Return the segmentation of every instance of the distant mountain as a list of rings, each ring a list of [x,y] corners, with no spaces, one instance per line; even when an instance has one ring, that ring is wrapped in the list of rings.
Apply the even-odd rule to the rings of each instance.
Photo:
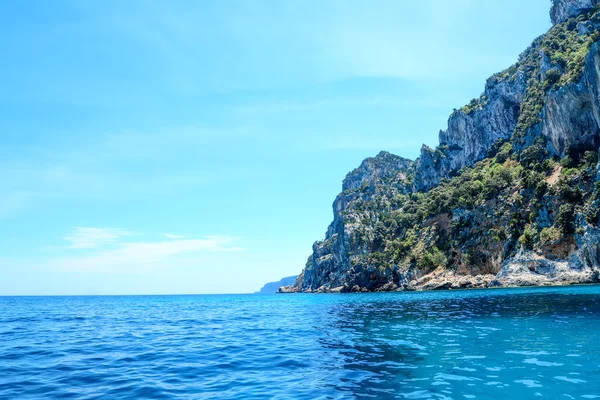
[[[598,151],[600,147],[600,0],[552,0],[551,17],[554,26],[522,53],[515,65],[488,78],[483,95],[450,115],[447,129],[440,132],[438,148],[423,146],[420,157],[413,161],[384,152],[367,159],[344,179],[342,191],[333,204],[334,218],[323,241],[316,242],[304,269],[294,285],[282,288],[281,292],[358,292],[469,288],[505,286],[549,285],[600,282],[600,166]]]
[[[260,291],[255,293],[262,294],[272,294],[277,293],[280,287],[285,286],[290,286],[294,284],[296,280],[297,276],[291,276],[281,279],[280,281],[268,283],[264,285]]]

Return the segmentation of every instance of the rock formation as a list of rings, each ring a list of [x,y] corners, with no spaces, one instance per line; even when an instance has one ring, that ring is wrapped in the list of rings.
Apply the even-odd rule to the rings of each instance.
[[[292,286],[282,288],[281,292],[349,292],[462,288],[599,282],[600,278],[600,179],[598,157],[600,142],[600,21],[599,0],[554,0],[550,14],[554,26],[523,52],[516,64],[488,79],[483,95],[450,116],[447,129],[440,132],[439,146],[433,149],[423,145],[420,157],[414,162],[385,152],[366,160],[344,180],[342,191],[333,204],[334,219],[326,233],[325,240],[316,243],[304,269]]]
[[[598,0],[553,0],[550,15],[553,24],[557,24],[562,23],[573,17],[576,17],[584,11],[594,8],[599,2]]]
[[[280,280],[276,282],[272,282],[265,284],[257,294],[273,294],[278,292],[281,287],[293,285],[297,278],[297,276],[290,276],[292,277],[287,277]]]

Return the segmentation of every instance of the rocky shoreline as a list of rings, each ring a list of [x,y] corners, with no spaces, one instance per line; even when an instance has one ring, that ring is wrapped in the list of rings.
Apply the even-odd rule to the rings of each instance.
[[[567,275],[551,278],[543,275],[525,274],[514,275],[510,280],[499,280],[496,275],[460,276],[455,275],[451,276],[446,275],[434,277],[424,283],[414,281],[405,286],[399,286],[393,283],[388,284],[374,290],[370,290],[364,287],[355,286],[351,288],[346,286],[331,288],[324,286],[314,290],[310,289],[300,292],[296,286],[282,286],[277,293],[282,294],[311,293],[317,294],[394,292],[427,291],[466,290],[529,287],[552,287],[578,285],[587,285],[600,284],[599,276],[579,275]]]
[[[373,287],[355,285],[351,286],[345,285],[334,287],[324,285],[314,290],[310,288],[301,291],[298,285],[282,286],[277,293],[342,293],[418,291],[454,290],[519,287],[546,286],[564,286],[580,284],[600,284],[600,268],[590,268],[579,262],[579,256],[572,254],[569,260],[559,260],[551,261],[539,255],[527,252],[521,252],[514,257],[506,260],[501,270],[496,274],[463,275],[440,267],[434,271],[421,277],[413,277],[413,279],[402,279],[396,282],[392,281]]]

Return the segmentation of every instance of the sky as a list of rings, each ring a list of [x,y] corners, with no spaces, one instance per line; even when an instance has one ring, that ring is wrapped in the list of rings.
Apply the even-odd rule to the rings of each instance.
[[[65,295],[247,293],[259,290],[264,283],[300,273],[316,240],[322,239],[332,218],[331,205],[345,175],[365,159],[383,150],[412,159],[418,157],[422,143],[434,147],[450,113],[481,94],[487,77],[512,65],[531,41],[550,27],[549,0],[432,0],[415,2],[383,0],[332,0],[126,1],[30,0],[0,3],[0,295]]]

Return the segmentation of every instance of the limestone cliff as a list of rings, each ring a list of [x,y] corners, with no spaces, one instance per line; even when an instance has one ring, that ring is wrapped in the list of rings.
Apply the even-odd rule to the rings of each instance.
[[[501,80],[494,78],[489,79],[482,97],[471,104],[471,109],[458,110],[449,118],[447,130],[441,131],[439,137],[440,145],[437,152],[423,145],[420,158],[416,162],[415,190],[427,190],[439,184],[441,179],[460,169],[484,158],[490,147],[500,139],[510,138],[517,124],[521,103],[525,96],[527,85],[525,72],[518,70],[515,75],[508,79]]]
[[[553,24],[563,23],[570,18],[575,17],[587,10],[592,9],[599,3],[599,0],[553,0],[550,14]]]
[[[516,64],[488,79],[483,95],[450,116],[447,129],[440,132],[439,146],[434,149],[424,146],[418,159],[414,162],[384,152],[364,162],[344,180],[343,191],[333,203],[334,219],[327,231],[325,241],[316,242],[305,268],[293,285],[281,290],[285,292],[374,291],[457,288],[598,282],[600,278],[600,206],[598,154],[600,141],[600,14],[597,0],[554,0],[551,9],[552,28],[523,52]]]
[[[352,258],[361,255],[367,255],[372,251],[375,238],[375,228],[365,221],[376,216],[381,210],[390,211],[394,208],[397,195],[410,193],[412,185],[409,174],[414,162],[382,151],[376,157],[367,159],[346,177],[343,184],[344,191],[337,197],[333,204],[334,220],[329,227],[324,241],[316,242],[313,246],[313,252],[296,283],[300,287],[316,289],[326,282],[332,287],[341,286],[354,279],[351,275],[367,273],[361,270],[352,268]]]

